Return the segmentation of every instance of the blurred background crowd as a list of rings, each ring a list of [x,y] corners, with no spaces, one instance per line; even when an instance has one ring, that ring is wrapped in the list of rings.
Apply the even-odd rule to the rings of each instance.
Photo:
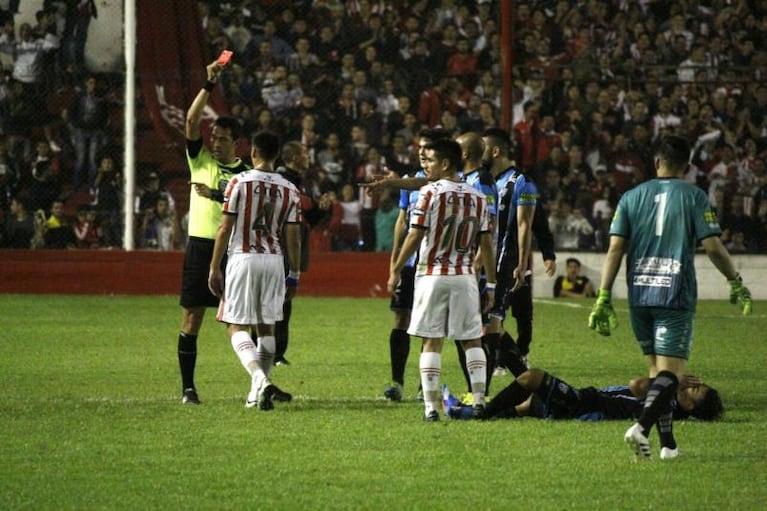
[[[246,136],[266,128],[307,148],[310,162],[302,171],[305,187],[326,213],[313,229],[312,244],[317,248],[340,250],[389,250],[396,211],[397,194],[366,195],[357,185],[389,170],[403,174],[417,167],[417,135],[422,128],[440,127],[454,134],[500,127],[511,133],[516,164],[537,181],[558,250],[604,250],[611,216],[621,193],[654,175],[653,148],[661,136],[669,132],[687,137],[694,149],[686,179],[705,190],[716,207],[729,251],[767,254],[767,0],[636,1],[512,0],[511,41],[501,40],[500,1],[486,0],[260,0],[196,2],[200,24],[212,59],[225,47],[235,52],[218,88],[232,115],[240,120]],[[90,73],[84,62],[88,25],[99,20],[94,0],[40,1],[35,25],[15,22],[18,1],[1,0],[0,5],[0,212],[0,246],[19,248],[101,248],[122,246],[122,75]],[[137,247],[175,251],[183,246],[188,189],[181,142],[170,164],[139,158],[138,196],[127,199],[135,206]],[[512,76],[511,122],[501,126],[503,79]],[[504,69],[502,55],[510,50],[512,69]]]

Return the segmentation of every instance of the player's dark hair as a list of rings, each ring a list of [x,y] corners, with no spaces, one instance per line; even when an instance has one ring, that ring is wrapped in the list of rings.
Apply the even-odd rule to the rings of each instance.
[[[450,139],[443,138],[431,142],[426,145],[425,149],[433,150],[438,159],[448,159],[452,169],[457,172],[462,166],[462,153],[460,145],[456,142]]]
[[[671,170],[678,171],[686,169],[689,162],[690,152],[690,147],[688,141],[682,137],[674,135],[668,135],[663,137],[656,153],[657,157]]]
[[[280,141],[277,135],[268,131],[260,131],[253,135],[251,142],[252,146],[257,150],[259,156],[266,161],[274,161],[278,157],[280,150]]]
[[[580,267],[581,266],[581,262],[576,258],[572,257],[570,257],[566,259],[566,264],[575,263]]]
[[[708,387],[708,391],[701,402],[699,403],[690,411],[690,415],[701,420],[710,421],[715,421],[721,419],[724,414],[724,406],[720,395],[717,390],[711,387]]]
[[[428,141],[433,142],[442,139],[449,139],[450,135],[448,131],[440,128],[423,128],[418,134],[419,138],[427,139]]]
[[[242,128],[240,122],[236,118],[228,116],[220,116],[214,121],[214,125],[228,130],[233,140],[235,141],[239,140],[242,136]]]
[[[504,155],[508,154],[511,147],[511,142],[509,134],[507,131],[501,128],[489,128],[483,132],[482,136],[491,140],[491,145],[498,145]]]

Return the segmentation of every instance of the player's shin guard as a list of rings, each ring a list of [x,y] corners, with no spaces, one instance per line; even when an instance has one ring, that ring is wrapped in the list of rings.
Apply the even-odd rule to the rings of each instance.
[[[677,446],[673,432],[673,399],[659,416],[657,422],[658,431],[660,438],[660,443],[661,447],[666,447],[670,449],[676,449]]]
[[[498,363],[506,368],[516,377],[526,371],[527,367],[522,358],[520,351],[515,342],[508,332],[504,331],[500,338],[499,358]]]
[[[670,402],[675,397],[678,386],[678,377],[673,373],[665,370],[658,373],[656,377],[652,382],[649,388],[645,401],[643,409],[638,422],[643,430],[643,435],[648,436],[652,427],[663,413],[668,410]]]
[[[274,362],[276,345],[276,340],[274,336],[263,336],[258,338],[258,344],[256,352],[256,361],[258,365],[263,372],[268,377]]]
[[[474,404],[484,404],[485,400],[487,368],[487,361],[485,351],[480,347],[468,348],[465,353],[466,357],[466,363],[469,374],[472,394]]]
[[[237,331],[231,337],[231,344],[241,363],[251,376],[256,369],[256,347],[250,335],[247,331]]]
[[[275,360],[280,360],[284,355],[288,347],[289,333],[289,324],[292,311],[292,300],[285,300],[283,304],[283,319],[275,323],[275,337],[276,341],[275,352]]]
[[[392,381],[404,386],[404,375],[410,348],[410,337],[405,330],[396,329],[392,329],[390,334],[389,343],[390,350],[391,372]]]
[[[467,388],[467,392],[471,393],[471,382],[469,372],[466,363],[466,358],[464,349],[461,341],[455,341],[459,363],[463,373]]]
[[[195,388],[194,379],[194,373],[196,364],[197,352],[197,335],[188,334],[183,331],[179,333],[178,340],[177,350],[179,366],[182,380],[182,389]]]
[[[482,337],[482,345],[485,351],[487,364],[486,365],[486,376],[485,389],[486,387],[485,395],[489,395],[490,386],[492,379],[493,372],[498,364],[498,360],[496,355],[498,351],[499,341],[500,336],[496,333],[488,333]]]
[[[441,372],[441,354],[434,352],[421,352],[419,364],[421,379],[421,384],[424,398],[425,412],[427,414],[432,411],[439,409],[439,380]]]

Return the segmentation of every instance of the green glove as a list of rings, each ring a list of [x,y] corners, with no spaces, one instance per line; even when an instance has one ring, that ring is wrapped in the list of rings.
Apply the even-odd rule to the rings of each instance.
[[[748,288],[743,285],[742,277],[738,273],[733,280],[729,280],[730,288],[730,303],[735,304],[740,302],[743,316],[751,313],[752,307],[752,303],[751,294]]]
[[[610,336],[611,330],[618,326],[618,319],[611,303],[611,291],[604,289],[599,289],[598,293],[597,300],[593,307],[589,317],[589,327],[595,330],[600,334],[606,336]]]

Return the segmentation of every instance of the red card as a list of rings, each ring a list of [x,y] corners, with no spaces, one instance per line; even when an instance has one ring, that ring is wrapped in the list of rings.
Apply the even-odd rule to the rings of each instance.
[[[225,67],[229,62],[233,53],[232,51],[228,50],[223,50],[217,59],[217,61],[220,65]]]

